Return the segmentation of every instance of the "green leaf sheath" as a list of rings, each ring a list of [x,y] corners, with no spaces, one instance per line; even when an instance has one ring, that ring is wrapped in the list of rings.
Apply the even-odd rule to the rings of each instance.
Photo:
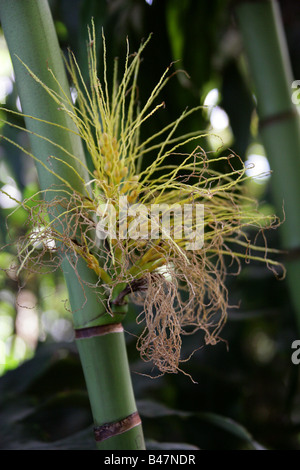
[[[23,114],[57,124],[53,126],[26,116],[25,121],[28,130],[44,137],[49,140],[42,139],[30,134],[32,154],[42,163],[36,163],[41,190],[52,190],[45,193],[48,200],[61,194],[56,188],[64,188],[57,174],[75,190],[83,194],[87,191],[84,183],[87,179],[85,158],[82,144],[70,117],[61,110],[45,90],[32,77],[24,64],[45,84],[60,94],[70,95],[69,89],[61,53],[47,0],[0,0],[0,17],[5,36],[12,58]],[[95,426],[118,422],[137,412],[132,387],[123,330],[98,336],[76,339],[91,403]],[[77,331],[86,328],[119,322],[124,318],[124,314],[111,316],[106,311],[106,298],[102,287],[91,287],[99,284],[96,274],[88,268],[84,260],[79,259],[76,265],[76,272],[65,256],[62,266],[69,293],[70,306],[74,314],[74,326]],[[130,429],[107,439],[97,444],[100,449],[144,449],[144,442],[141,424],[137,424]],[[55,81],[49,70],[50,68],[61,87]],[[56,159],[51,159],[51,155],[55,155]],[[99,303],[99,295],[103,302]],[[72,133],[63,128],[71,129]]]
[[[260,134],[272,169],[271,186],[274,200],[279,216],[284,206],[285,220],[280,229],[283,248],[290,252],[287,268],[287,280],[297,317],[297,321],[300,329],[300,291],[298,281],[300,277],[300,263],[295,256],[300,246],[300,219],[299,215],[300,193],[300,131],[299,118],[291,98],[293,90],[291,87],[293,80],[287,45],[278,3],[273,1],[249,2],[251,1],[240,2],[236,8],[236,13],[244,44],[247,59],[252,77],[257,100],[258,113],[260,122]]]

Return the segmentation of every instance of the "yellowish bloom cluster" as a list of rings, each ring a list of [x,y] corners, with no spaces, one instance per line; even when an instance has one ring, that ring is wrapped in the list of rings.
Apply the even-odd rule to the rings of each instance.
[[[85,259],[89,268],[96,272],[108,293],[112,306],[125,304],[130,293],[133,300],[143,305],[138,320],[145,326],[137,345],[144,359],[153,361],[162,372],[175,372],[179,369],[182,335],[201,329],[205,331],[205,342],[215,344],[227,317],[228,297],[225,284],[227,267],[226,257],[240,265],[240,259],[252,259],[262,261],[275,270],[281,265],[268,257],[268,247],[255,247],[249,239],[249,229],[261,234],[268,227],[277,227],[277,217],[263,215],[256,207],[256,203],[243,193],[243,183],[247,178],[239,158],[234,154],[209,157],[199,144],[206,134],[201,132],[192,132],[183,136],[177,134],[182,121],[201,109],[200,107],[184,111],[179,117],[157,133],[140,142],[140,127],[164,106],[163,102],[156,104],[156,99],[170,78],[168,67],[141,109],[137,105],[137,82],[142,53],[148,41],[143,44],[135,55],[130,55],[128,46],[123,77],[118,82],[116,61],[111,87],[107,79],[105,38],[102,34],[104,56],[102,82],[98,77],[94,24],[89,35],[89,89],[84,80],[75,57],[70,51],[68,69],[77,93],[76,104],[64,94],[58,95],[32,74],[34,79],[51,95],[62,111],[67,113],[74,122],[92,160],[94,168],[92,172],[85,168],[91,179],[86,183],[87,194],[80,194],[76,191],[48,204],[45,210],[52,212],[51,222],[46,220],[43,209],[31,217],[42,227],[39,233],[40,239],[51,238],[74,254]],[[189,234],[179,230],[179,223],[174,214],[169,215],[170,229],[167,235],[163,232],[160,220],[156,218],[160,231],[156,238],[130,236],[125,237],[109,236],[99,241],[95,235],[99,217],[108,217],[107,207],[112,207],[111,217],[115,219],[116,232],[120,233],[122,222],[120,201],[124,197],[129,206],[137,204],[145,210],[139,217],[140,229],[149,226],[151,209],[155,206],[176,208],[193,207],[184,220],[192,233],[200,229],[196,213],[197,204],[204,205],[203,226],[203,242],[198,249],[188,250]],[[20,253],[23,268],[33,258],[34,250],[29,236],[23,243]],[[143,157],[151,152],[154,157],[146,169],[140,170]],[[191,153],[184,153],[185,146],[195,141],[195,150]],[[137,217],[128,211],[127,224],[137,223]],[[226,173],[215,171],[215,165],[221,163],[228,168]],[[54,215],[57,204],[65,209],[58,217]],[[64,215],[69,223],[63,223]]]

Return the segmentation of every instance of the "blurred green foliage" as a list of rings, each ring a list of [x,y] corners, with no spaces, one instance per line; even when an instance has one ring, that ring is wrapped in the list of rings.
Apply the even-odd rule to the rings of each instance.
[[[201,347],[182,368],[195,382],[183,374],[151,378],[153,365],[140,361],[135,346],[135,336],[140,330],[135,321],[137,310],[132,305],[126,323],[128,352],[138,407],[142,417],[148,449],[167,449],[300,449],[300,394],[299,367],[291,362],[291,343],[297,336],[294,317],[285,282],[279,282],[263,267],[252,263],[244,265],[241,276],[228,276],[228,287],[233,307],[228,311],[228,322],[222,333],[223,340],[215,346]],[[93,16],[99,36],[103,26],[107,43],[108,65],[118,56],[122,65],[128,35],[131,51],[135,51],[143,38],[154,33],[145,53],[139,80],[139,99],[144,102],[167,66],[175,60],[174,69],[184,69],[187,74],[176,74],[162,94],[166,107],[143,131],[142,138],[157,131],[180,114],[186,107],[202,104],[210,90],[219,89],[217,105],[228,115],[229,126],[222,130],[214,129],[229,147],[246,160],[250,144],[259,144],[255,101],[230,1],[154,0],[151,6],[145,0],[112,0],[108,1],[82,0],[67,1],[50,0],[58,36],[63,51],[70,47],[74,52],[87,80],[88,74],[86,59],[87,26]],[[15,241],[27,228],[25,210],[9,207],[2,198],[0,204],[0,357],[0,449],[94,449],[91,427],[92,420],[81,367],[73,341],[72,319],[67,307],[67,294],[61,272],[31,274],[21,290],[16,275],[17,262]],[[23,198],[30,196],[39,187],[33,162],[16,148],[0,141],[0,187],[7,185]],[[290,2],[281,2],[293,67],[296,74],[300,56],[299,42],[295,44],[296,26],[300,18],[300,10]],[[267,179],[263,184],[252,182],[248,188],[249,194],[259,197],[267,211],[272,205]],[[185,124],[184,132],[210,127],[211,109],[207,109]],[[1,132],[25,146],[29,145],[26,134],[3,123],[8,117],[1,111]],[[16,86],[12,78],[1,101],[12,110],[18,110]],[[183,353],[186,359],[203,340],[200,334],[184,338]],[[210,139],[202,142],[207,151],[216,150],[221,141]],[[268,245],[279,248],[277,233],[273,231],[268,234]],[[7,58],[2,38],[0,54],[4,65]],[[22,118],[8,116],[18,125],[23,126]],[[3,64],[1,76],[7,73]],[[101,55],[101,41],[97,41]]]

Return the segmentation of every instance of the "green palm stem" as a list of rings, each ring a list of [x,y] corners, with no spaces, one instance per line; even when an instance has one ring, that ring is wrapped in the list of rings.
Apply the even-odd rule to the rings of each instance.
[[[280,229],[282,247],[289,252],[286,264],[287,272],[287,280],[298,326],[300,331],[300,290],[299,286],[300,272],[300,263],[298,253],[300,246],[300,219],[299,215],[300,193],[300,130],[299,117],[291,98],[291,86],[293,81],[288,51],[279,8],[276,0],[254,1],[239,1],[236,10],[237,20],[241,31],[248,63],[256,95],[261,138],[272,170],[271,183],[272,197],[280,215],[284,204],[285,220]]]
[[[72,186],[74,190],[84,194],[87,175],[84,169],[85,157],[81,140],[76,134],[66,131],[62,127],[75,130],[73,123],[66,113],[59,111],[57,105],[40,85],[33,79],[17,57],[19,57],[39,79],[55,91],[60,92],[57,85],[48,70],[50,67],[66,93],[69,94],[69,87],[51,14],[47,0],[0,0],[0,18],[13,64],[20,98],[24,114],[58,124],[63,127],[54,126],[25,117],[25,123],[28,130],[44,137],[64,148],[69,154],[61,150],[46,140],[30,135],[32,152],[45,166],[39,163],[36,164],[41,189],[46,191],[46,198],[50,200],[61,194],[62,185],[54,173],[59,175]],[[79,259],[75,271],[66,255],[63,260],[62,266],[68,290],[76,335],[76,341],[84,373],[95,426],[95,436],[98,449],[145,449],[141,423],[137,412],[131,380],[123,331],[121,324],[127,307],[115,307],[116,314],[112,316],[108,314],[104,302],[98,302],[100,287],[96,288],[100,282],[95,273],[89,268],[84,260]],[[49,162],[49,155],[57,157]],[[102,288],[102,300],[106,300]],[[68,154],[77,156],[75,160]]]

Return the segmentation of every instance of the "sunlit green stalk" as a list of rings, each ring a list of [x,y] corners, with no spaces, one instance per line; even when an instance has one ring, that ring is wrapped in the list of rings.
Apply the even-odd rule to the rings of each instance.
[[[31,76],[24,64],[44,83],[60,95],[63,93],[70,98],[69,88],[56,34],[47,0],[0,0],[0,8],[1,22],[12,59],[21,102],[27,129],[35,134],[30,134],[32,153],[41,161],[36,163],[41,190],[52,189],[44,193],[49,200],[67,190],[70,184],[73,190],[85,194],[87,190],[83,182],[87,180],[86,162],[81,141],[76,132],[67,132],[65,128],[77,131],[68,114],[59,110],[57,104]],[[136,412],[136,407],[131,382],[123,331],[118,331],[100,336],[94,335],[77,339],[77,343],[88,389],[95,426],[101,426],[107,423],[119,421]],[[124,311],[112,317],[106,313],[105,304],[99,305],[95,290],[87,285],[96,286],[98,282],[96,274],[88,268],[84,260],[79,259],[75,272],[68,259],[64,258],[62,265],[68,289],[71,308],[74,313],[74,326],[76,330],[120,322],[124,317]],[[144,449],[142,426],[138,424],[130,430],[109,438],[98,444],[98,449]],[[34,116],[40,120],[33,120],[28,116]],[[51,126],[43,121],[55,123]],[[103,292],[102,297],[105,302],[105,296]],[[44,139],[36,136],[41,135]]]
[[[293,81],[288,51],[279,6],[276,0],[254,1],[239,1],[236,12],[244,43],[245,50],[256,93],[261,136],[272,171],[271,185],[278,214],[282,213],[284,205],[285,220],[280,229],[283,248],[290,252],[287,268],[287,279],[295,309],[300,330],[300,291],[299,287],[300,271],[300,263],[297,255],[300,245],[300,219],[299,215],[300,193],[300,128],[299,117],[291,98],[293,90],[291,86]]]

